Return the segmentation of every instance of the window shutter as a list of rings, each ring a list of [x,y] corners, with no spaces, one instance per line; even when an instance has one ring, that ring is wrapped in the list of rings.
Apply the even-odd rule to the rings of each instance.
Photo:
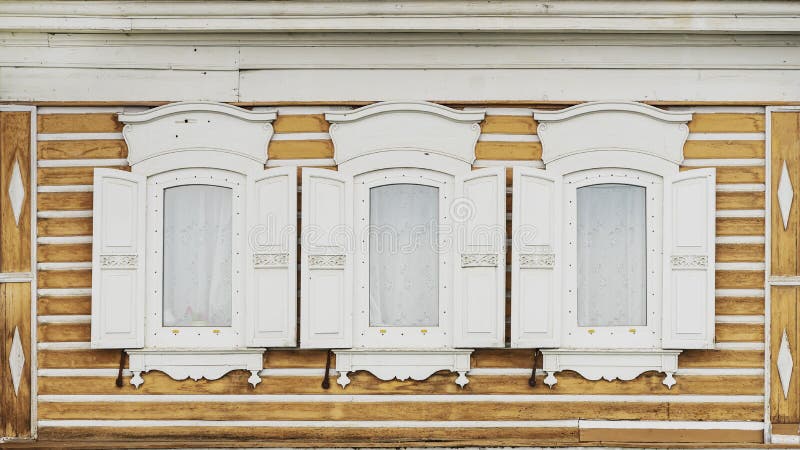
[[[144,346],[145,248],[145,218],[146,178],[140,175],[120,170],[106,169],[94,169],[93,216],[92,297],[91,348],[140,348]]]
[[[352,298],[353,294],[352,259],[353,238],[352,233],[352,179],[330,170],[304,168],[302,182],[301,290],[301,348],[348,348],[352,346]]]
[[[512,347],[541,348],[558,347],[560,343],[560,306],[562,285],[560,277],[561,251],[561,219],[562,215],[561,194],[561,177],[551,175],[540,169],[515,167],[513,177],[512,232]]]
[[[254,347],[296,346],[296,310],[297,298],[296,275],[297,231],[297,168],[292,166],[270,169],[248,178],[247,197],[248,232],[247,317],[247,345]]]
[[[455,347],[503,347],[505,343],[505,288],[506,266],[505,262],[506,216],[505,167],[478,169],[465,176],[456,179],[456,195],[450,214],[456,232],[457,251],[454,313]]]
[[[665,207],[664,246],[663,337],[662,347],[672,349],[705,349],[714,347],[715,295],[715,169],[697,169],[684,172],[666,180],[664,201]]]

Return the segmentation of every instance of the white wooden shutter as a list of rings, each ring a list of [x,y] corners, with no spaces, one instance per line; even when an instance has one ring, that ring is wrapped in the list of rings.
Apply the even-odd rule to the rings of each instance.
[[[352,300],[353,292],[352,261],[353,231],[352,222],[353,213],[352,202],[352,179],[330,170],[304,168],[302,186],[301,289],[301,348],[348,348],[352,346]]]
[[[105,169],[94,169],[93,216],[92,297],[91,332],[91,348],[140,348],[144,346],[145,262],[146,177],[121,170]]]
[[[560,342],[560,316],[561,288],[560,267],[562,255],[561,244],[562,189],[560,176],[553,176],[540,169],[515,167],[513,177],[512,234],[512,318],[512,347],[539,348],[558,347]]]
[[[297,290],[296,284],[297,224],[297,168],[292,166],[270,169],[248,177],[247,203],[248,234],[247,267],[247,306],[246,321],[247,345],[254,347],[296,346],[296,318]]]
[[[666,180],[664,202],[664,256],[663,324],[662,347],[670,349],[691,349],[714,348],[715,300],[715,169],[697,169],[684,172]]]
[[[506,266],[505,262],[506,216],[505,167],[477,169],[466,176],[457,178],[455,202],[450,214],[456,231],[457,254],[454,311],[455,347],[503,347],[505,343],[505,288]]]

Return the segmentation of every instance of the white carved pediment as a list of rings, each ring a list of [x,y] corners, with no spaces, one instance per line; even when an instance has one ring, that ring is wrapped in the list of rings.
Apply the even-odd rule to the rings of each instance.
[[[688,135],[688,123],[693,116],[689,113],[665,111],[645,104],[630,102],[591,102],[556,111],[543,111],[534,113],[535,120],[539,123],[538,133],[543,149],[542,159],[545,164],[568,156],[587,152],[604,150],[630,152],[654,156],[678,165],[683,161],[683,147]]]
[[[122,131],[128,147],[128,162],[133,165],[156,156],[189,150],[211,150],[239,155],[264,164],[267,159],[267,146],[273,134],[272,122],[276,117],[276,111],[251,111],[227,104],[207,102],[181,102],[166,105],[142,112],[119,115],[119,120],[126,124]]]
[[[142,374],[153,370],[163,372],[175,380],[183,380],[190,378],[196,381],[202,379],[215,380],[234,370],[245,370],[250,372],[249,383],[254,387],[261,382],[259,373],[263,368],[263,355],[267,349],[259,348],[212,350],[181,350],[159,349],[136,349],[126,350],[129,356],[129,368],[133,375],[130,382],[137,388],[144,382]]]
[[[602,379],[609,381],[617,379],[625,381],[632,380],[647,371],[665,372],[665,377],[662,383],[670,389],[676,382],[673,376],[678,366],[678,356],[682,350],[662,350],[658,349],[646,350],[598,349],[585,350],[581,349],[544,349],[540,351],[543,356],[543,371],[548,374],[544,381],[551,389],[557,382],[555,375],[558,371],[571,370],[576,372],[586,379],[595,381]]]
[[[335,160],[338,165],[365,155],[396,150],[411,150],[451,157],[468,164],[474,161],[474,149],[480,134],[480,123],[486,114],[482,111],[472,111],[466,112],[427,102],[406,102],[395,101],[377,103],[351,111],[326,113],[326,119],[332,123],[329,131],[335,147]]]
[[[385,381],[396,379],[401,381],[411,379],[420,381],[428,378],[435,373],[442,370],[447,370],[458,373],[455,383],[462,388],[469,382],[465,374],[470,370],[470,357],[472,350],[459,349],[455,350],[398,350],[366,349],[354,349],[352,350],[334,350],[336,357],[336,370],[340,375],[337,381],[344,389],[350,382],[348,373],[362,370],[370,372],[378,378]]]

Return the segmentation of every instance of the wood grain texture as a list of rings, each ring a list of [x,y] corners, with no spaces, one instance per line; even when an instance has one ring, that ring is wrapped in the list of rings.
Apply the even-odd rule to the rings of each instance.
[[[91,315],[91,296],[75,296],[63,297],[43,296],[39,295],[37,302],[37,311],[39,315]]]
[[[90,342],[90,323],[40,323],[37,327],[37,334],[38,342]]]
[[[715,275],[716,285],[716,289],[748,289],[763,288],[764,286],[765,278],[764,271],[716,271]]]
[[[718,323],[715,328],[716,342],[764,342],[764,324],[734,323]]]
[[[760,210],[765,209],[765,194],[762,192],[717,192],[716,197],[716,204],[717,210],[745,209],[752,210]]]
[[[40,141],[38,144],[38,158],[43,160],[48,159],[98,159],[111,158],[116,159],[127,158],[128,151],[127,146],[124,140],[76,140],[74,141]]]
[[[37,235],[40,237],[87,236],[92,235],[92,217],[85,218],[39,218],[37,221]]]
[[[92,258],[92,244],[41,244],[37,246],[37,262],[90,262]]]
[[[333,158],[334,154],[334,149],[332,141],[328,140],[307,140],[305,141],[271,141],[269,145],[268,154],[270,159],[320,159]]]
[[[763,315],[765,312],[765,301],[763,297],[717,297],[715,303],[716,315]]]
[[[0,365],[0,412],[0,435],[7,437],[30,437],[31,403],[31,315],[31,292],[29,283],[2,283],[0,287],[0,344]],[[15,330],[18,330],[25,359],[20,380],[18,393],[14,391],[11,373],[8,359]]]
[[[93,179],[94,167],[47,167],[37,169],[37,180],[39,185],[89,185],[93,184]],[[130,166],[111,166],[107,168],[130,171]]]
[[[85,113],[83,114],[41,114],[37,116],[37,127],[38,133],[88,133],[111,132],[121,132],[124,125],[117,120],[117,114],[111,113]]]
[[[761,140],[732,140],[710,141],[690,140],[685,143],[684,148],[684,158],[695,158],[699,159],[716,158],[765,158],[765,141]]]
[[[759,430],[700,429],[615,429],[611,428],[605,429],[585,429],[580,429],[580,442],[595,442],[599,444],[610,443],[668,443],[680,442],[693,443],[763,443],[763,431]]]
[[[751,114],[733,113],[695,113],[688,125],[690,132],[694,133],[699,132],[713,132],[717,133],[724,132],[765,132],[765,114],[749,113]]]
[[[716,244],[716,262],[763,262],[765,259],[765,248],[764,244]]]
[[[476,144],[475,151],[475,155],[476,159],[485,160],[537,160],[541,159],[542,151],[541,143],[535,142],[501,142],[481,141]]]
[[[38,288],[64,289],[65,288],[91,288],[91,270],[47,270],[45,271],[39,271],[37,282]]]
[[[752,236],[765,236],[765,219],[757,217],[754,218],[748,217],[742,218],[716,218],[716,232],[717,236],[745,235]]]
[[[736,167],[716,167],[716,179],[717,183],[765,183],[766,172],[764,166],[738,166]],[[691,167],[681,166],[680,171],[692,170],[702,167]],[[706,167],[713,167],[715,166],[703,166]]]
[[[288,133],[311,132],[328,132],[330,124],[325,119],[325,114],[293,115],[285,115],[279,114],[274,122],[272,123],[275,133]]]
[[[485,120],[480,123],[482,134],[522,134],[537,135],[537,122],[533,119],[532,114],[528,116],[486,116]]]
[[[762,368],[764,365],[764,351],[739,350],[684,350],[679,357],[679,368]]]
[[[91,210],[93,201],[93,192],[45,192],[38,194],[37,201],[37,211],[79,210]]]
[[[772,113],[772,154],[770,163],[772,175],[771,186],[771,261],[772,275],[785,276],[795,276],[800,274],[800,260],[797,255],[800,244],[800,209],[797,204],[800,200],[800,113],[790,112]],[[788,226],[784,229],[777,193],[784,162],[786,162],[794,193],[793,203],[789,215]]]
[[[0,272],[27,272],[31,270],[31,169],[31,147],[30,137],[31,117],[30,112],[0,112]],[[12,207],[11,199],[8,192],[15,163],[19,166],[24,195],[18,223],[15,218]]]
[[[800,288],[791,286],[772,286],[771,291],[771,328],[770,333],[771,365],[773,369],[770,374],[770,414],[772,423],[795,423],[800,421],[800,363],[800,356],[798,352],[798,334],[800,325],[798,321],[798,301],[800,301]],[[785,330],[793,361],[793,375],[790,380],[788,395],[785,399],[777,368],[777,362],[781,340]]]

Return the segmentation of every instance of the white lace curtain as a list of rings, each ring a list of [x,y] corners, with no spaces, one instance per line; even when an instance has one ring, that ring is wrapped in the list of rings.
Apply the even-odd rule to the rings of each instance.
[[[370,326],[438,326],[438,187],[410,184],[396,184],[371,188],[370,193]]]
[[[645,187],[619,184],[601,184],[577,188],[577,266],[578,326],[636,326],[646,325],[646,231]]]
[[[188,185],[169,188],[164,191],[163,263],[163,326],[231,326],[232,304],[231,272],[232,232],[232,189],[223,187],[207,185]]]

